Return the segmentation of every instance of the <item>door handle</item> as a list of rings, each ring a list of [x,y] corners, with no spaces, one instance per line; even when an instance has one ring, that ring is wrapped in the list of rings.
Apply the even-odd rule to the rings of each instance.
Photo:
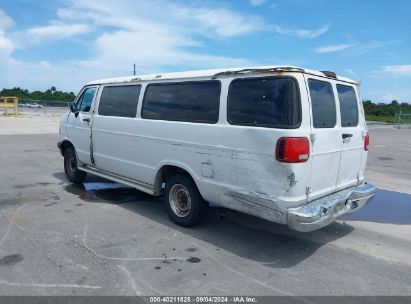
[[[353,137],[353,134],[343,133],[342,136],[343,139],[347,139],[348,138]]]
[[[83,118],[83,121],[88,122],[90,122],[90,118]]]

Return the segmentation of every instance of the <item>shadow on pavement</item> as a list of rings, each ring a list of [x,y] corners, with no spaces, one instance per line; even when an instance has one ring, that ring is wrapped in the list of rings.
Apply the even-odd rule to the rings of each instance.
[[[64,189],[69,192],[76,195],[84,201],[94,203],[113,203],[163,225],[170,227],[192,237],[216,246],[218,250],[225,250],[242,257],[257,261],[267,266],[277,268],[287,268],[298,264],[308,258],[323,245],[349,234],[354,229],[351,225],[342,224],[337,222],[318,231],[307,233],[301,233],[289,230],[286,226],[278,224],[237,212],[221,208],[210,208],[209,213],[204,223],[197,227],[187,229],[176,225],[169,220],[163,207],[162,198],[155,198],[132,188],[95,190],[85,191],[84,186],[68,184],[63,174],[57,173],[55,177],[65,182]],[[85,182],[107,182],[109,181],[91,176]]]

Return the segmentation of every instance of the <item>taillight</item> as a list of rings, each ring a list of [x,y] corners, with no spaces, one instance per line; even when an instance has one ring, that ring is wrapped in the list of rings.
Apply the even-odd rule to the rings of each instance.
[[[368,151],[369,147],[370,140],[369,137],[369,133],[367,132],[364,138],[364,150],[367,151]]]
[[[308,138],[304,137],[283,137],[278,139],[276,147],[276,159],[281,162],[294,163],[306,162],[309,158],[310,150],[310,146]]]

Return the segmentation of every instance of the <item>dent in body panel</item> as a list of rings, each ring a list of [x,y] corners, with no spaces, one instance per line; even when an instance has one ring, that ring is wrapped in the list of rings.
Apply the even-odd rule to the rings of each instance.
[[[202,162],[201,172],[203,177],[209,178],[213,178],[214,176],[213,163],[209,160]]]
[[[251,192],[245,193],[236,191],[232,191],[224,189],[222,191],[226,191],[223,196],[223,202],[221,205],[228,208],[249,214],[279,223],[286,224],[287,222],[287,211],[280,211],[274,201],[259,193],[255,192]],[[274,209],[266,206],[274,206]]]
[[[283,218],[286,212],[286,208],[280,203],[279,197],[285,195],[296,181],[294,176],[290,184],[290,177],[294,174],[288,166],[276,162],[272,157],[266,156],[259,156],[243,159],[241,157],[241,152],[240,157],[235,159],[226,159],[217,166],[214,179],[217,181],[220,200],[220,204],[225,207],[259,216],[277,222],[283,222]],[[255,160],[259,158],[259,162]]]
[[[236,149],[230,149],[224,146],[206,147],[193,146],[185,144],[172,144],[172,150],[179,153],[181,157],[186,156],[196,160],[199,166],[201,179],[198,186],[206,201],[210,196],[217,199],[213,202],[225,207],[251,214],[280,223],[286,223],[286,214],[289,204],[283,198],[294,197],[297,192],[296,186],[300,179],[304,179],[301,170],[294,171],[292,165],[278,162],[272,153],[267,153],[267,149],[253,150],[249,148],[262,147],[261,142],[266,144],[274,142],[272,134],[262,134],[253,130],[246,129],[241,131],[242,143],[239,147],[238,142]],[[250,149],[241,150],[242,145]],[[218,196],[214,193],[209,191],[218,191]],[[305,185],[303,185],[304,193],[305,199]]]
[[[286,209],[277,203],[277,198],[287,194],[290,190],[297,182],[296,176],[289,165],[278,163],[273,156],[257,152],[255,153],[247,151],[234,150],[230,150],[219,147],[213,148],[206,147],[202,148],[195,146],[176,144],[172,144],[172,150],[179,153],[186,154],[196,154],[195,160],[201,165],[201,174],[202,178],[198,186],[206,201],[210,197],[215,197],[215,193],[210,193],[210,191],[218,191],[218,201],[212,202],[218,204],[224,207],[255,215],[272,221],[284,223]]]

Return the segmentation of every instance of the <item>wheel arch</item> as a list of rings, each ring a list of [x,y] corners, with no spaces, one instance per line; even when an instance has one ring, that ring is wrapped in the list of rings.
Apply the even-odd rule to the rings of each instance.
[[[194,182],[202,197],[204,197],[198,182],[199,179],[195,173],[187,166],[185,164],[173,162],[164,162],[159,165],[155,176],[154,183],[154,195],[158,196],[162,194],[163,190],[163,185],[169,177],[179,174],[184,175],[190,178]]]
[[[75,149],[75,148],[71,141],[67,139],[64,139],[64,140],[58,143],[58,147],[60,151],[62,156],[64,156],[64,154],[67,149],[67,148],[71,147]]]

